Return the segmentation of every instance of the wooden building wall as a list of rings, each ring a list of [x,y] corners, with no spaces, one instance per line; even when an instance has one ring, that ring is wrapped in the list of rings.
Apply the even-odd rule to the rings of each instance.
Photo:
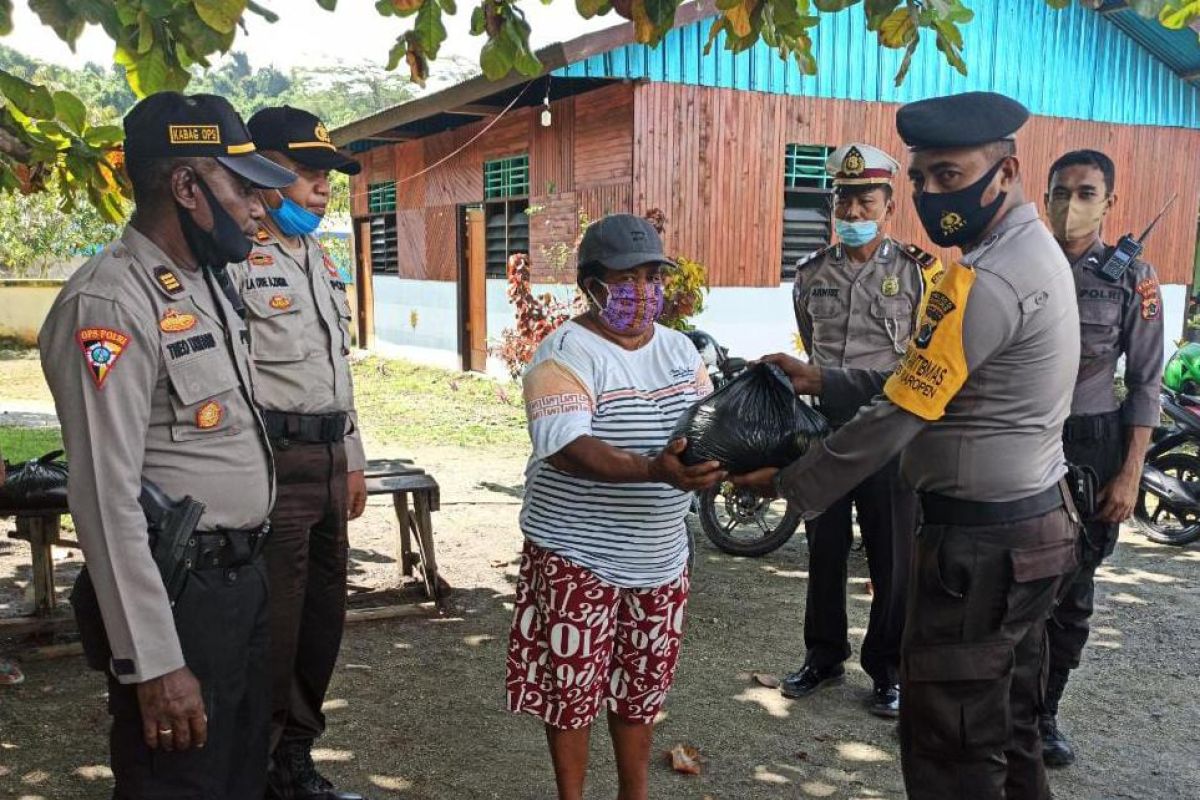
[[[857,139],[881,147],[903,162],[905,150],[893,127],[897,105],[780,95],[647,82],[636,85],[633,208],[639,211],[659,206],[668,216],[667,249],[706,263],[714,286],[770,286],[779,284],[783,209],[784,159],[787,144],[837,145]],[[1047,170],[1055,158],[1068,150],[1088,147],[1104,151],[1116,161],[1118,203],[1106,226],[1106,237],[1113,240],[1129,230],[1139,234],[1175,190],[1180,198],[1150,238],[1144,257],[1157,267],[1163,283],[1190,284],[1194,264],[1200,191],[1200,131],[1180,128],[1152,128],[1035,116],[1020,132],[1017,142],[1028,194],[1041,208]],[[932,248],[914,212],[905,181],[897,182],[898,218],[890,230],[898,238]]]
[[[552,103],[552,127],[540,126],[540,107],[513,110],[466,149],[420,176],[414,175],[463,146],[487,124],[485,120],[421,139],[372,149],[362,155],[363,172],[351,181],[352,214],[357,218],[367,216],[367,184],[388,180],[397,181],[397,226],[401,277],[445,281],[457,280],[456,214],[459,204],[483,202],[483,161],[528,152],[530,160],[530,205],[537,210],[530,217],[531,254],[537,280],[574,279],[555,274],[551,260],[543,254],[559,242],[573,246],[579,232],[579,211],[594,219],[607,213],[630,212],[633,165],[633,87],[629,84],[615,84],[588,93],[584,99],[568,98]]]
[[[483,201],[483,161],[528,152],[531,172],[531,256],[537,281],[572,280],[570,272],[557,274],[545,251],[560,243],[574,245],[580,211],[592,220],[606,213],[662,209],[668,218],[667,249],[707,264],[713,286],[773,286],[779,284],[783,210],[784,155],[788,143],[830,145],[857,140],[880,146],[904,162],[905,150],[894,130],[895,104],[801,97],[650,82],[616,84],[552,103],[553,126],[545,129],[539,123],[540,107],[512,111],[467,149],[422,176],[411,177],[470,140],[487,120],[449,132],[364,152],[364,172],[351,182],[353,216],[365,216],[367,183],[396,179],[401,277],[448,281],[457,280],[456,206]],[[1030,198],[1041,205],[1047,167],[1065,150],[1087,147],[1103,150],[1116,161],[1118,203],[1106,226],[1107,239],[1142,230],[1173,191],[1181,196],[1150,238],[1145,257],[1158,268],[1163,283],[1190,284],[1194,262],[1200,189],[1200,131],[1180,128],[1153,128],[1035,116],[1018,135],[1018,149]],[[932,249],[914,213],[904,179],[897,182],[898,216],[890,230],[896,237]]]

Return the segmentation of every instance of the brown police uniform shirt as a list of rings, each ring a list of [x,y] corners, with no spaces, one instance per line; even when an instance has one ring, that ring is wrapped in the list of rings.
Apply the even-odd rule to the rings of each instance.
[[[885,395],[779,475],[783,494],[809,513],[823,510],[901,451],[901,471],[907,483],[919,490],[974,501],[1010,501],[1030,496],[1053,485],[1066,471],[1061,437],[1079,359],[1079,318],[1070,266],[1031,203],[1010,210],[991,235],[960,260],[964,267],[949,265],[927,300],[918,329],[893,380],[881,371],[823,368],[823,398],[844,404],[885,390]],[[951,354],[946,358],[933,358],[940,350]]]
[[[150,551],[146,521],[138,502],[143,477],[153,482],[174,500],[189,495],[206,505],[198,529],[251,529],[265,522],[274,500],[273,470],[265,431],[254,405],[251,369],[238,317],[214,283],[211,289],[202,271],[182,269],[140,232],[127,226],[121,238],[81,267],[60,292],[39,335],[42,367],[53,395],[70,463],[69,504],[112,648],[112,671],[122,683],[143,682],[185,666],[169,602]]]
[[[1072,265],[1078,300],[1081,337],[1080,365],[1071,408],[1072,415],[1093,415],[1120,411],[1123,425],[1154,427],[1159,424],[1164,335],[1160,291],[1155,269],[1145,262],[1136,259],[1117,282],[1108,281],[1096,272],[1111,250],[1098,240],[1093,247]],[[1124,379],[1126,396],[1123,402],[1117,398],[1114,378],[1121,355],[1125,357]]]
[[[891,371],[904,352],[916,321],[927,277],[939,268],[935,258],[913,246],[906,247],[890,239],[884,239],[868,262],[861,264],[852,261],[841,244],[822,249],[798,263],[793,292],[793,303],[800,336],[812,363],[824,367],[844,367]],[[836,422],[844,422],[854,415],[857,405],[842,409],[823,402],[823,411]]]
[[[302,237],[303,247],[296,252],[262,227],[255,238],[255,245],[247,261],[230,267],[230,275],[245,304],[250,335],[250,350],[257,378],[257,398],[262,409],[299,414],[349,413],[346,441],[348,472],[365,470],[366,461],[355,410],[349,358],[351,314],[345,285],[336,267],[314,236]]]

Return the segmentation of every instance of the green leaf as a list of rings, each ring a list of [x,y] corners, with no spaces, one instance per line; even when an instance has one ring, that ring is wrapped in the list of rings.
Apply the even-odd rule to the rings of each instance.
[[[67,125],[69,130],[77,134],[82,133],[87,124],[87,112],[84,103],[72,93],[65,91],[56,91],[53,96],[53,100],[57,118]]]
[[[868,30],[877,32],[885,19],[900,5],[903,0],[866,0],[866,11],[868,22]]]
[[[611,0],[576,0],[576,8],[579,14],[585,19],[590,19],[594,17],[608,13],[612,9]]]
[[[536,76],[541,74],[543,70],[543,65],[533,52],[527,46],[518,51],[514,66],[521,74],[531,77]]]
[[[87,144],[98,149],[107,149],[125,140],[123,127],[116,125],[102,125],[89,128],[84,134],[83,138]]]
[[[457,6],[455,0],[439,0],[442,9],[445,13],[453,16],[457,14]]]
[[[45,87],[32,84],[4,70],[0,70],[0,92],[12,105],[16,109],[29,118],[43,120],[53,119],[56,113],[53,97]]]
[[[317,0],[318,5],[324,10],[332,12],[336,10],[337,0]]]
[[[405,37],[401,35],[390,50],[386,68],[389,71],[394,71],[405,58],[407,51],[407,43]]]
[[[252,0],[248,0],[245,11],[256,14],[269,23],[276,23],[279,19],[278,15],[269,9]],[[334,5],[336,0],[331,0]],[[327,10],[333,10],[332,7]]]
[[[149,16],[143,12],[139,17],[138,23],[139,31],[137,49],[138,54],[145,54],[153,47],[155,39],[154,23]]]
[[[29,0],[29,8],[35,12],[43,24],[51,28],[62,41],[66,42],[73,52],[75,47],[75,43],[85,27],[86,23],[85,19],[71,8],[65,0]]]
[[[470,33],[474,36],[482,35],[486,30],[486,15],[482,7],[477,7],[472,11]]]
[[[423,2],[418,12],[412,32],[414,33],[422,51],[429,58],[436,58],[438,51],[447,34],[446,29],[442,21],[442,10],[438,2]]]
[[[515,60],[515,53],[511,43],[503,34],[485,42],[480,55],[480,65],[485,76],[490,80],[498,80],[506,76],[512,68]]]
[[[206,24],[213,29],[221,33],[232,33],[246,9],[246,0],[193,0],[195,11]]]
[[[5,36],[11,33],[13,29],[13,20],[12,22],[13,7],[12,0],[0,0],[0,36]]]
[[[912,59],[919,43],[919,35],[916,35],[908,45],[900,67],[895,78],[895,85],[898,86],[902,85],[910,68]]]
[[[678,6],[677,0],[645,0],[644,5],[647,15],[657,28],[660,35],[664,34],[673,26],[676,10]]]
[[[812,0],[817,9],[822,12],[833,13],[843,10],[859,3],[862,0]]]

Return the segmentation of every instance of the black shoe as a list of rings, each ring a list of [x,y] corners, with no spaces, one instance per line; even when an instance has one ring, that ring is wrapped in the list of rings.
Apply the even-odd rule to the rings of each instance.
[[[781,693],[787,698],[801,698],[810,695],[823,685],[842,682],[845,672],[843,665],[822,669],[806,664],[798,671],[787,676],[781,683]]]
[[[1075,754],[1069,741],[1063,733],[1058,729],[1056,717],[1052,715],[1041,715],[1039,719],[1039,729],[1042,740],[1043,750],[1043,761],[1046,766],[1053,767],[1063,767],[1071,765],[1075,760]]]
[[[334,785],[317,771],[311,755],[312,741],[280,742],[275,752],[272,767],[268,775],[268,797],[284,800],[366,800],[363,796],[356,793],[336,791]]]
[[[889,719],[895,719],[899,717],[900,705],[900,689],[898,685],[886,683],[875,683],[868,707],[869,712],[876,716]]]

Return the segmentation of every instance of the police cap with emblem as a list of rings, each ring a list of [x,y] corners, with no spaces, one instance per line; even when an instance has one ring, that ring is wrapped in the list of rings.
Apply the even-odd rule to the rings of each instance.
[[[124,118],[126,159],[139,159],[189,157],[212,157],[233,172],[257,186],[264,188],[281,188],[293,182],[296,176],[290,171],[272,162],[258,153],[244,122],[227,100],[215,95],[202,94],[186,95],[176,92],[160,92],[147,97],[135,105]]]
[[[903,105],[897,112],[897,129],[901,138],[912,150],[949,148],[974,147],[997,141],[1014,139],[1016,132],[1030,116],[1029,111],[1021,103],[1001,94],[989,92],[969,92],[961,94],[927,99]]]
[[[336,170],[348,175],[357,175],[361,170],[361,164],[337,150],[321,120],[310,112],[288,106],[263,108],[249,119],[248,126],[254,141],[261,150],[279,152],[305,166],[321,170]]]
[[[578,248],[577,261],[580,269],[592,264],[598,264],[610,270],[619,271],[629,270],[648,263],[658,263],[672,268],[675,263],[665,256],[660,236],[652,224],[644,218],[630,214],[612,214],[589,225]]]
[[[882,150],[867,144],[851,143],[837,148],[826,160],[825,167],[827,172],[833,179],[834,186],[844,186],[889,184],[900,168],[899,163]]]

